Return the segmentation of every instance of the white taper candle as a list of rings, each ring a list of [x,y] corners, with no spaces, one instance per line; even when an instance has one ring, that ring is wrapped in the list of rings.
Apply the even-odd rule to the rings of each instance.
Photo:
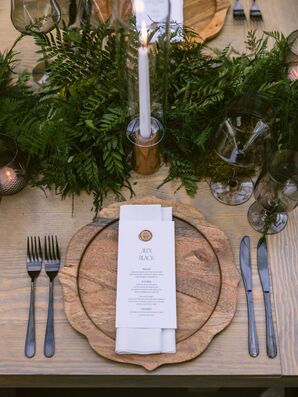
[[[149,62],[149,51],[147,47],[147,29],[144,20],[142,23],[141,36],[140,40],[141,44],[140,48],[138,50],[138,71],[139,93],[139,108],[140,130],[140,134],[142,138],[146,139],[150,138],[151,132],[151,118],[150,95],[150,85]]]

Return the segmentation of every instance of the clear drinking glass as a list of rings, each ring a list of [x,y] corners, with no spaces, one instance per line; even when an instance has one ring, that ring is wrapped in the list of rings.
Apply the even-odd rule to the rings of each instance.
[[[239,167],[249,170],[253,170],[262,165],[265,157],[266,138],[270,135],[270,127],[274,117],[273,109],[265,99],[258,97],[249,95],[240,97],[233,101],[223,121],[220,126],[215,138],[216,145],[215,150],[219,157],[226,162],[234,167],[233,172],[229,180],[225,181],[211,181],[210,185],[213,196],[219,201],[225,204],[232,205],[238,205],[247,201],[251,196],[253,192],[253,183],[251,178],[237,175],[236,169]]]
[[[283,150],[274,153],[269,164],[268,169],[261,174],[256,183],[254,194],[256,202],[249,207],[248,214],[248,219],[252,227],[258,232],[270,234],[276,234],[283,230],[286,226],[288,219],[287,213],[294,209],[297,205],[298,201],[298,152],[290,150]]]
[[[11,0],[11,20],[15,28],[22,33],[27,33],[31,31],[47,33],[53,29],[59,22],[61,18],[61,12],[56,0]],[[44,84],[48,77],[47,69],[48,63],[47,61],[39,63],[34,67],[32,72],[34,81],[40,85]]]
[[[298,30],[296,30],[289,34],[287,38],[288,50],[286,56],[286,60],[288,67],[288,76],[289,80],[293,81],[298,80]]]
[[[92,27],[96,28],[100,22],[98,14],[100,11],[99,5],[105,6],[105,3],[100,0],[98,5],[95,0],[69,0],[68,11],[68,15],[63,15],[63,19],[66,24],[70,30],[76,29],[80,29],[84,24],[88,23]]]
[[[27,175],[25,167],[24,162],[19,153],[17,145],[14,139],[4,134],[0,134],[0,196],[12,195],[18,192],[24,188],[27,183]]]

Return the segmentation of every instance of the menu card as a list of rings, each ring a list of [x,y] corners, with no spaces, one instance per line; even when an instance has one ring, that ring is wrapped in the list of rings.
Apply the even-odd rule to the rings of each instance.
[[[175,354],[176,302],[175,258],[174,225],[172,218],[172,208],[163,208],[159,205],[134,205],[132,206],[122,206],[120,212],[118,257],[116,315],[116,352],[120,354],[147,354],[167,352]]]

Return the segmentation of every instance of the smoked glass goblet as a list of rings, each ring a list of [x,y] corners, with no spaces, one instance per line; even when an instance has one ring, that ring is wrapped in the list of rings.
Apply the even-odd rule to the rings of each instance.
[[[232,205],[238,205],[247,201],[251,196],[253,192],[253,183],[250,177],[237,175],[237,167],[251,171],[261,166],[264,160],[266,143],[270,134],[270,127],[274,116],[272,108],[268,102],[263,98],[249,95],[240,97],[234,100],[229,108],[225,117],[219,128],[215,138],[215,151],[222,160],[233,166],[233,171],[229,180],[224,181],[211,181],[210,185],[213,196],[219,201],[225,204]]]
[[[298,203],[298,152],[290,150],[283,150],[274,153],[268,165],[268,169],[263,172],[258,179],[255,186],[254,194],[256,202],[249,207],[248,214],[248,218],[249,222],[254,229],[259,232],[269,234],[275,234],[280,232],[286,227],[288,219],[287,213],[294,209]]]
[[[54,29],[61,19],[61,12],[56,0],[11,0],[11,20],[14,26],[19,32],[28,34],[30,31],[43,33],[47,33]],[[34,81],[38,84],[41,85],[45,83],[48,77],[47,69],[48,65],[48,61],[44,61],[37,64],[33,69],[32,73]]]

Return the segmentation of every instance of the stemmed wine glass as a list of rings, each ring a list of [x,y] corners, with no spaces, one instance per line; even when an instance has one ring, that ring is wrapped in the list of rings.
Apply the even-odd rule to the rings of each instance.
[[[232,102],[222,123],[221,124],[215,137],[215,150],[220,158],[232,166],[244,168],[248,170],[254,170],[263,163],[265,153],[266,139],[270,134],[270,126],[274,117],[273,109],[270,105],[264,98],[250,95],[244,95],[237,98]],[[211,181],[210,185],[213,196],[219,201],[225,204],[232,205],[238,205],[247,201],[251,196],[253,192],[253,183],[250,177],[237,175],[236,168],[233,168],[233,173],[228,181]]]
[[[263,172],[258,179],[255,186],[254,194],[256,202],[251,205],[248,211],[248,219],[252,227],[258,232],[270,234],[276,234],[283,230],[286,226],[288,219],[287,213],[294,209],[298,203],[298,152],[291,150],[281,150],[273,154],[268,166],[268,169]]]
[[[61,12],[56,0],[11,0],[11,20],[15,28],[22,33],[27,33],[31,31],[35,32],[46,33],[50,32],[60,22],[61,16]],[[45,60],[44,62],[39,62],[33,69],[32,74],[35,82],[40,85],[44,84],[48,78],[48,74],[46,70],[49,62]]]

